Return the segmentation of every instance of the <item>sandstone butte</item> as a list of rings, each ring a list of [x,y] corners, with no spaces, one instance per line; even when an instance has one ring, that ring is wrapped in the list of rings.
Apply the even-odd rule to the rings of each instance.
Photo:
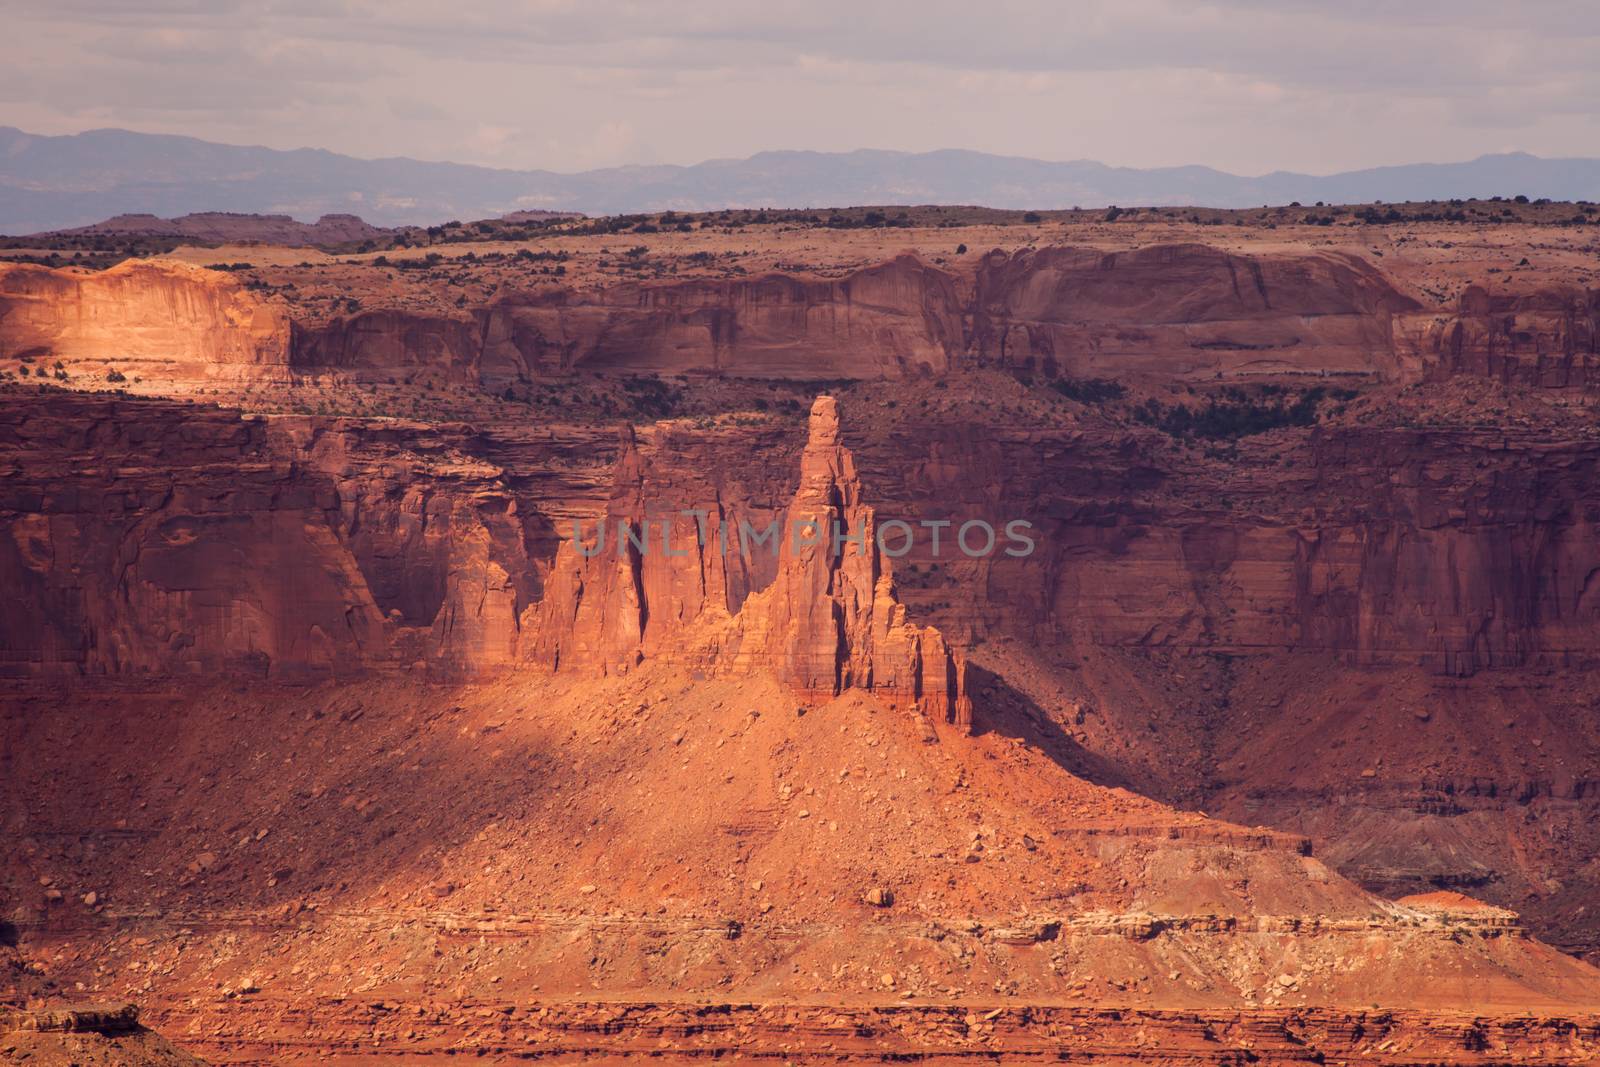
[[[358,1061],[427,1056],[707,1059],[746,1053],[802,1062],[1076,1059],[1104,1063],[1588,1063],[1600,1056],[1596,849],[1600,435],[1593,430],[1598,294],[1577,233],[1547,225],[1448,227],[1197,226],[1158,217],[1138,226],[1049,222],[1024,235],[980,219],[871,232],[799,227],[739,236],[646,234],[626,257],[595,236],[457,245],[422,269],[264,246],[215,250],[226,272],[169,259],[131,260],[102,271],[0,265],[0,654],[5,862],[0,888],[0,1050],[68,1061],[120,1051],[124,1063]],[[879,552],[885,520],[1029,519],[1039,546],[1027,557]],[[862,541],[723,550],[724,534],[799,520],[866,532]],[[604,524],[612,544],[587,556],[571,536]]]

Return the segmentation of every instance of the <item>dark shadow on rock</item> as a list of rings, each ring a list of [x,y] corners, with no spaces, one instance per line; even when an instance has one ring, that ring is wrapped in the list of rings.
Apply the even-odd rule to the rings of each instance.
[[[1132,788],[1129,779],[1109,760],[1083,747],[1070,734],[1068,726],[998,674],[976,665],[968,665],[967,689],[973,700],[973,734],[980,735],[992,732],[1016,739],[1045,755],[1069,773],[1100,786],[1111,788]]]

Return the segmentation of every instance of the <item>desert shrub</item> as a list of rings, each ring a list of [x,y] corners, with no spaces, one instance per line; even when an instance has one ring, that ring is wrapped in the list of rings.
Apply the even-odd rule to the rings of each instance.
[[[1051,383],[1052,388],[1068,398],[1087,404],[1096,404],[1119,399],[1125,395],[1127,389],[1122,383],[1109,379],[1084,379],[1062,378]]]
[[[668,418],[675,414],[683,400],[683,392],[657,377],[640,376],[627,378],[623,383],[623,388],[628,397],[629,404],[634,412],[652,418]]]
[[[1254,397],[1236,389],[1229,389],[1216,396],[1208,397],[1203,405],[1194,407],[1180,403],[1167,408],[1153,398],[1134,408],[1134,418],[1173,436],[1221,440],[1237,439],[1287,427],[1302,427],[1315,425],[1320,405],[1330,392],[1321,386],[1307,390],[1292,401],[1279,389],[1268,389]],[[1334,394],[1338,399],[1347,399],[1355,393],[1342,389]]]

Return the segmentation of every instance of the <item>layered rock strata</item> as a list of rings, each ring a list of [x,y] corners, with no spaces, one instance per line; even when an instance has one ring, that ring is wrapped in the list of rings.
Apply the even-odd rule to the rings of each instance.
[[[286,309],[263,301],[228,274],[175,263],[151,263],[129,260],[107,270],[91,273],[12,264],[0,266],[0,358],[26,358],[46,365],[58,360],[102,360],[124,374],[181,379],[216,377],[235,379],[276,380],[288,376],[291,326]]]
[[[1082,377],[1158,376],[1164,378],[1292,372],[1396,376],[1392,317],[1418,308],[1366,260],[1332,251],[1294,255],[1239,255],[1201,244],[1170,244],[1114,253],[1070,245],[988,254],[977,269],[972,347],[979,360],[1013,368]]]
[[[1600,290],[1570,286],[1497,294],[1477,285],[1467,288],[1452,311],[1415,316],[1406,333],[1406,347],[1425,380],[1443,380],[1460,376],[1487,378],[1513,384],[1545,388],[1593,389],[1600,386]]]
[[[671,494],[671,477],[646,470],[630,432],[625,434],[610,502],[591,543],[574,540],[561,545],[533,631],[531,656],[550,667],[622,672],[651,656],[689,662],[713,677],[770,671],[799,693],[828,699],[847,689],[866,690],[965,727],[972,723],[963,662],[936,629],[911,624],[895,590],[890,562],[880,549],[875,513],[864,501],[853,455],[842,443],[837,400],[822,395],[812,407],[798,490],[782,514],[758,517],[716,499],[684,507]],[[777,559],[771,578],[755,592],[753,578],[767,570],[764,553]]]

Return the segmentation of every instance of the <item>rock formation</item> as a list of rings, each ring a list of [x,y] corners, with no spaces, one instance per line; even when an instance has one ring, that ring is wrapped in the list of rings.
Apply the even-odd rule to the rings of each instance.
[[[158,401],[62,393],[37,406],[7,395],[1,425],[0,580],[12,594],[12,609],[0,619],[0,673],[179,674],[231,671],[270,676],[325,675],[420,662],[456,674],[511,664],[519,647],[518,613],[539,591],[528,547],[554,541],[500,479],[498,467],[448,456],[461,442],[447,434],[396,435],[392,429],[316,424],[307,418],[241,418],[236,412]]]
[[[1479,377],[1534,387],[1595,389],[1600,386],[1600,290],[1569,287],[1496,294],[1476,284],[1463,292],[1453,313],[1417,315],[1408,339],[1422,378],[1441,381],[1458,376]]]
[[[91,274],[23,265],[0,265],[0,358],[28,357],[45,365],[58,359],[97,361],[130,375],[138,373],[161,379],[217,378],[238,379],[287,377],[291,325],[284,310],[262,301],[227,274],[172,262],[154,263],[129,260],[106,270]]]
[[[506,363],[509,345],[531,371],[546,369],[657,373],[710,372],[748,377],[837,378],[891,378],[942,373],[961,350],[961,309],[952,277],[912,256],[903,256],[834,281],[778,273],[750,279],[633,284],[528,303],[509,298],[487,308],[485,360]]]
[[[1167,244],[1118,253],[1068,245],[987,255],[978,268],[973,347],[980,360],[1005,366],[1085,377],[1159,376],[1164,379],[1291,370],[1396,375],[1391,316],[1417,307],[1366,261],[1344,253],[1239,255],[1201,244]]]
[[[26,415],[12,406],[0,444],[6,466],[0,570],[12,606],[0,622],[0,641],[8,672],[160,673],[337,671],[388,655],[384,620],[333,522],[337,501],[327,481],[310,477],[270,451],[266,421],[214,410],[68,394]]]
[[[776,273],[749,279],[630,283],[597,288],[502,293],[486,305],[454,317],[420,316],[401,309],[374,310],[295,330],[293,362],[301,371],[340,370],[365,375],[430,366],[492,385],[585,371],[655,374],[692,373],[774,378],[893,378],[944,373],[962,348],[961,310],[953,278],[909,255],[832,280]]]
[[[777,575],[769,587],[749,597],[735,621],[732,634],[719,642],[718,670],[739,673],[766,666],[796,690],[828,699],[847,689],[869,690],[892,702],[906,701],[933,715],[969,727],[972,709],[965,690],[965,666],[936,629],[912,624],[895,591],[891,560],[882,553],[874,510],[864,502],[853,455],[842,443],[837,400],[821,395],[811,410],[808,439],[801,463],[800,485],[787,513]]]
[[[4,353],[104,361],[131,342],[151,375],[191,376],[240,409],[92,392],[104,379],[0,382],[0,785],[12,851],[0,927],[60,979],[122,998],[149,993],[152,1022],[232,1059],[324,1047],[543,1054],[695,1040],[708,1057],[744,1050],[1028,1056],[1158,1044],[1186,1061],[1243,1053],[1395,1062],[1591,1061],[1600,1045],[1600,974],[1529,937],[1600,954],[1595,898],[1600,754],[1600,444],[1586,398],[1541,389],[1587,387],[1595,349],[1592,278],[1542,289],[1532,264],[1503,292],[1424,310],[1400,294],[1454,291],[1462,277],[1417,267],[1462,233],[1370,265],[1322,244],[1363,247],[1367,225],[1318,227],[1300,254],[1280,237],[1119,251],[1132,229],[1085,224],[1107,245],[965,258],[942,227],[911,256],[835,278],[788,273],[596,283],[593,270],[561,294],[479,284],[537,267],[502,256],[449,299],[407,306],[432,271],[373,271],[359,307],[276,285],[179,268],[5,272]],[[955,516],[1032,522],[1037,551],[979,559],[880,550],[885,525]],[[1274,402],[1314,394],[1311,419],[1192,433],[1160,419],[1175,404]],[[590,368],[722,373],[687,385],[585,376]],[[790,381],[820,373],[858,378],[840,405]],[[971,727],[970,691],[984,729],[930,746],[925,715]],[[556,376],[573,380],[487,398],[470,385]],[[1123,390],[1051,389],[1049,376],[1119,378]],[[256,373],[293,376],[285,388],[230,389]],[[863,232],[806,236],[844,245],[890,240]],[[334,400],[364,415],[290,414]],[[281,324],[252,349],[256,313]]]
[[[349,244],[387,237],[395,231],[369,225],[356,215],[341,213],[324,214],[314,223],[302,223],[287,215],[220,212],[199,212],[168,219],[149,214],[123,214],[86,226],[34,235],[39,238],[92,237],[120,238],[135,237],[173,237],[199,242],[228,243],[258,242],[287,247]]]
[[[376,310],[334,319],[312,328],[296,322],[292,333],[290,362],[296,372],[310,375],[342,373],[356,379],[375,378],[381,379],[425,369],[460,381],[477,380],[480,349],[478,327],[469,316],[447,317],[415,314],[399,310]]]
[[[891,702],[903,702],[964,727],[972,722],[963,662],[937,630],[912,624],[895,592],[890,561],[880,551],[875,513],[864,501],[852,454],[842,443],[837,401],[824,395],[812,406],[798,489],[784,513],[762,522],[718,499],[694,501],[674,497],[672,475],[645,470],[630,430],[625,433],[609,504],[591,542],[561,545],[532,631],[530,655],[553,668],[624,672],[650,657],[686,662],[713,676],[742,676],[766,670],[808,697],[829,699],[848,689],[871,691]],[[777,565],[769,583],[737,601],[729,590],[752,587],[751,576],[763,573],[762,553],[774,553]]]

